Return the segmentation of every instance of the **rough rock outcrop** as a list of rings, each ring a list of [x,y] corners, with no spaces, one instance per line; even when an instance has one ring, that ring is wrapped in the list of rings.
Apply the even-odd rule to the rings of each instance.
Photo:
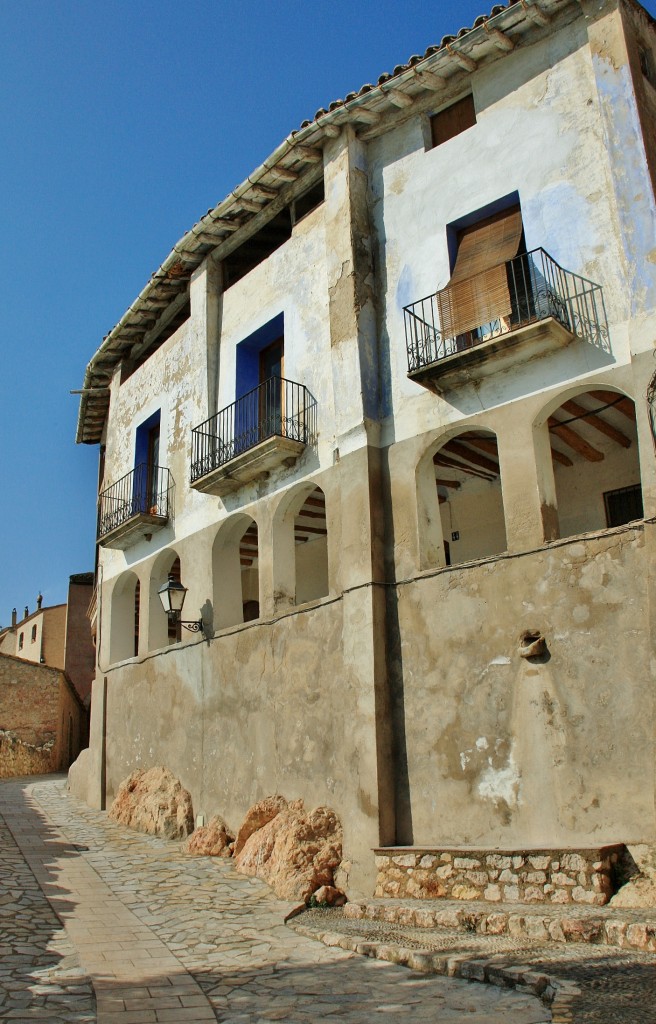
[[[232,853],[231,845],[235,838],[222,816],[216,815],[211,818],[207,825],[198,827],[189,837],[183,847],[185,853],[197,856],[209,856],[230,857]]]
[[[233,852],[236,857],[240,854],[246,842],[252,834],[261,828],[278,815],[280,811],[286,809],[288,804],[284,797],[277,795],[266,798],[254,804],[247,812],[245,819],[238,831]]]
[[[619,866],[620,874],[623,874],[621,886],[609,902],[609,906],[616,908],[656,908],[656,847],[647,845],[632,845],[627,850],[623,861]]]
[[[333,886],[334,872],[340,863],[342,852],[342,826],[334,811],[326,807],[319,807],[311,811],[305,810],[301,800],[288,803],[278,796],[279,810],[260,827],[252,830],[239,850],[235,847],[236,866],[240,872],[262,878],[270,884],[279,898],[287,900],[307,899],[322,886]],[[273,803],[263,801],[248,812],[246,822],[253,822],[262,812],[262,805],[267,804],[269,810],[273,810]],[[256,807],[261,809],[253,814]]]
[[[109,813],[110,818],[136,830],[170,839],[184,839],[193,831],[194,821],[191,796],[176,777],[165,767],[155,767],[147,770],[137,770],[121,783]]]

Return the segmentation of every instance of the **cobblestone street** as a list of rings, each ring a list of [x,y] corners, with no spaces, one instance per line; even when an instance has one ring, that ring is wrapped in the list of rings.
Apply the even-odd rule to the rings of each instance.
[[[541,1024],[552,1017],[535,996],[459,980],[419,974],[391,964],[323,944],[298,934],[282,923],[289,906],[275,899],[266,884],[237,874],[225,860],[183,857],[178,845],[125,830],[67,797],[62,779],[42,781],[6,781],[0,784],[0,814],[8,827],[1,830],[3,864],[15,864],[15,872],[2,872],[0,902],[5,972],[0,1017],[14,1022],[96,1020],[101,1024],[137,1024],[218,1020],[227,1024],[255,1024],[273,1021],[312,1022],[327,1019],[359,1024],[373,1020],[443,1024],[465,1020],[472,1024]],[[98,1009],[94,1015],[90,982],[95,990]],[[52,909],[65,924],[64,933]]]
[[[205,1021],[245,1024],[273,1021],[308,1022],[330,1019],[359,1024],[378,1018],[392,1022],[499,1024],[535,1024],[574,1021],[584,1024],[649,1024],[656,1020],[655,954],[582,943],[563,944],[516,937],[471,934],[457,929],[402,928],[376,921],[348,920],[338,912],[309,912],[285,926],[282,920],[292,905],[278,901],[264,883],[237,874],[226,860],[183,856],[179,845],[126,830],[67,796],[62,779],[4,781],[0,785],[0,905],[1,953],[0,1020],[132,1024]],[[499,974],[496,985],[419,972],[385,960],[415,950],[418,957],[432,956],[439,972],[479,978]],[[523,978],[565,981],[551,1012],[537,997],[522,988]],[[516,991],[505,988],[499,972],[509,969],[520,984]],[[363,942],[370,957],[353,952]]]

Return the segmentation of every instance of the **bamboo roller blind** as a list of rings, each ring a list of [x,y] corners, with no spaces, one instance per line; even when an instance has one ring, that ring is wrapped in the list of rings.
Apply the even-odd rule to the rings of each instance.
[[[460,233],[457,258],[449,284],[436,295],[443,337],[456,337],[498,318],[511,315],[511,302],[505,264],[517,255],[522,235],[522,220],[520,206],[515,206],[466,228]]]

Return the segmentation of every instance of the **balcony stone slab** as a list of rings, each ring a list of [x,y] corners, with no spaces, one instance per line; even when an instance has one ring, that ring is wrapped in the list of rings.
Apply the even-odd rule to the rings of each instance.
[[[567,346],[576,338],[575,334],[553,317],[549,317],[537,322],[494,336],[487,340],[444,357],[407,374],[410,379],[438,393],[450,391],[467,384],[479,382],[485,378]]]
[[[275,435],[250,448],[192,482],[191,486],[200,492],[223,496],[238,490],[241,486],[266,476],[273,470],[282,466],[290,466],[299,458],[306,446],[305,442]]]
[[[168,517],[144,513],[137,513],[99,538],[98,543],[103,547],[107,547],[126,550],[139,540],[156,532],[166,526],[168,522]]]

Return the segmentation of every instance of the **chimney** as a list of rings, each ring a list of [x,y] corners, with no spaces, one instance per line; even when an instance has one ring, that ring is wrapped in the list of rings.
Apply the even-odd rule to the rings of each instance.
[[[12,609],[11,618],[11,624],[12,628],[16,628],[17,616],[17,611],[15,607]]]
[[[43,597],[40,591],[37,597],[37,610],[41,610]]]
[[[28,618],[29,612],[28,606],[25,606],[24,611],[24,619]]]

